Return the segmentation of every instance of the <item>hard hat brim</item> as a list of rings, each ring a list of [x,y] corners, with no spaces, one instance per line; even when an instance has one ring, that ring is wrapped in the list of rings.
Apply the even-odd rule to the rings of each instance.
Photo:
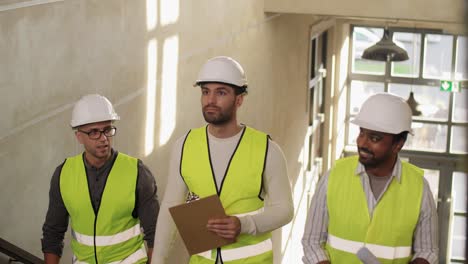
[[[394,134],[398,134],[407,131],[409,134],[414,135],[414,133],[412,129],[408,130],[410,131],[405,130],[388,128],[379,127],[378,125],[374,123],[370,123],[359,119],[357,118],[353,118],[355,119],[350,120],[350,124],[351,123],[360,127],[371,130],[385,133]]]
[[[73,120],[70,122],[70,126],[73,128],[74,128],[85,125],[95,123],[107,121],[116,121],[120,120],[120,116],[116,115],[113,116],[113,117],[109,119],[109,117],[97,117],[92,119],[77,121],[79,120]]]
[[[217,79],[205,79],[203,80],[196,80],[192,87],[195,87],[200,86],[201,83],[219,83],[229,85],[233,85],[239,87],[247,87],[247,83],[236,83],[225,80]]]

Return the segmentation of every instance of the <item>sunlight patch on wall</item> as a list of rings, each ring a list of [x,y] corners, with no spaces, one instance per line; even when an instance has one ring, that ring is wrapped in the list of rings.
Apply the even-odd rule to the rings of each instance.
[[[291,245],[298,242],[293,240],[293,235],[292,231],[295,227],[296,223],[296,218],[298,214],[298,206],[302,199],[304,191],[303,188],[304,184],[303,180],[304,170],[305,172],[304,163],[304,157],[305,151],[304,147],[302,147],[297,160],[299,164],[301,164],[298,175],[297,175],[295,183],[292,189],[294,209],[294,216],[292,221],[288,224],[282,227],[282,246],[281,244],[282,253],[285,254],[283,258],[283,263],[286,259],[290,259],[290,255],[287,255],[291,253]],[[305,140],[306,142],[308,138],[306,135]]]
[[[160,123],[159,144],[162,145],[166,143],[170,138],[175,128],[177,95],[177,80],[178,64],[179,44],[179,40],[178,36],[173,36],[164,40],[163,52],[162,79],[160,119],[159,118]]]
[[[346,82],[348,73],[348,64],[349,42],[349,38],[347,35],[342,42],[342,46],[340,52],[340,68],[338,89],[341,90],[344,86]]]
[[[150,31],[154,29],[155,29],[157,21],[157,0],[146,0],[146,6],[147,26],[147,30]]]
[[[161,6],[161,14],[160,12],[161,24],[162,26],[174,23],[178,21],[179,15],[179,0],[161,0],[160,4]]]
[[[145,141],[145,148],[144,155],[147,156],[153,152],[154,148],[154,128],[155,124],[156,92],[156,84],[157,62],[157,43],[155,39],[153,39],[148,43],[148,47],[147,80],[147,90],[146,97],[147,101],[146,112],[146,118]]]
[[[303,146],[297,158],[297,161],[300,165],[299,171],[294,185],[292,191],[293,192],[294,214],[293,220],[287,225],[282,228],[282,242],[281,249],[283,256],[282,263],[300,263],[303,255],[303,251],[301,242],[306,222],[311,199],[314,193],[319,174],[319,167],[312,163],[309,171],[307,167],[311,161],[308,149],[310,138],[312,131],[310,127],[304,137]]]

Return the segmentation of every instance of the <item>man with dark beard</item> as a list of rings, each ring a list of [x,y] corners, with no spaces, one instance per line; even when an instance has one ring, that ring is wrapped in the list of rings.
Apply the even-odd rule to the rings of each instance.
[[[412,113],[407,103],[400,97],[387,93],[379,93],[370,97],[364,102],[358,115],[351,122],[359,126],[360,130],[357,140],[358,155],[339,159],[334,166],[320,181],[309,210],[307,223],[302,241],[304,250],[303,263],[418,263],[438,263],[437,212],[430,188],[423,176],[423,170],[400,159],[398,154],[405,142],[408,133],[412,133],[411,126]]]
[[[279,146],[264,133],[237,122],[237,111],[242,104],[247,91],[247,81],[241,65],[231,58],[222,56],[210,59],[204,64],[194,85],[201,87],[201,102],[203,115],[208,125],[191,130],[176,142],[170,161],[169,177],[156,232],[155,241],[158,245],[153,253],[153,264],[170,263],[167,259],[172,241],[175,234],[175,226],[169,215],[167,208],[184,202],[187,194],[201,198],[216,194],[218,195],[228,217],[208,220],[207,229],[222,237],[236,241],[230,245],[191,256],[189,263],[273,263],[273,255],[271,237],[271,231],[288,223],[293,217],[293,205],[290,185],[284,156]]]

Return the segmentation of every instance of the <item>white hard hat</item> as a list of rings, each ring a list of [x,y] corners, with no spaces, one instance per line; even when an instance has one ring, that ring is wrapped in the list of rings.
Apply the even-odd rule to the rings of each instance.
[[[204,64],[199,73],[196,81],[194,86],[196,86],[203,82],[218,82],[222,83],[231,84],[240,87],[247,87],[247,80],[244,71],[242,67],[238,62],[233,59],[229,57],[223,56],[219,56],[210,59]]]
[[[370,96],[363,104],[358,114],[351,122],[352,123],[366,129],[393,134],[397,134],[406,131],[413,135],[411,127],[412,119],[412,113],[410,107],[403,98],[389,93],[377,93],[377,94]]]
[[[105,97],[98,94],[90,94],[84,96],[78,101],[76,103],[73,109],[72,118],[70,124],[72,128],[91,123],[99,122],[104,121],[115,120],[119,120],[120,118],[115,111],[110,101]]]

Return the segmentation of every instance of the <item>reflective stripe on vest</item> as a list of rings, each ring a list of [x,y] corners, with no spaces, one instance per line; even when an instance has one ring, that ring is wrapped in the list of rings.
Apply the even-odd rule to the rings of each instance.
[[[264,211],[264,207],[261,207],[260,209],[250,212],[239,214],[235,214],[232,216],[241,217],[249,215],[255,215],[263,212]]]
[[[267,252],[272,250],[272,242],[270,238],[259,243],[252,245],[231,249],[222,249],[222,257],[223,261],[229,261],[256,256]],[[206,251],[198,254],[196,254],[200,256],[208,259],[212,259],[212,255],[211,251]],[[216,254],[215,257],[216,259]]]
[[[395,247],[385,246],[373,244],[368,244],[344,239],[328,234],[327,243],[332,247],[336,249],[350,253],[355,254],[363,247],[368,248],[377,258],[390,259],[394,259],[405,258],[411,256],[411,247]]]
[[[131,264],[135,263],[139,260],[143,259],[147,257],[147,253],[145,249],[143,248],[141,248],[129,256],[125,259],[120,262],[112,262],[108,264]]]
[[[94,246],[94,240],[97,246],[108,246],[124,242],[132,238],[141,234],[140,224],[136,224],[136,225],[122,232],[118,233],[114,235],[106,236],[95,236],[95,237],[87,235],[81,234],[72,229],[72,236],[80,243],[89,246]]]
[[[127,257],[127,258],[121,261],[119,261],[108,263],[109,264],[131,264],[135,263],[139,260],[146,258],[147,256],[146,250],[142,248],[141,248],[135,252]],[[72,263],[75,264],[89,264],[87,263],[78,261],[74,255]]]

